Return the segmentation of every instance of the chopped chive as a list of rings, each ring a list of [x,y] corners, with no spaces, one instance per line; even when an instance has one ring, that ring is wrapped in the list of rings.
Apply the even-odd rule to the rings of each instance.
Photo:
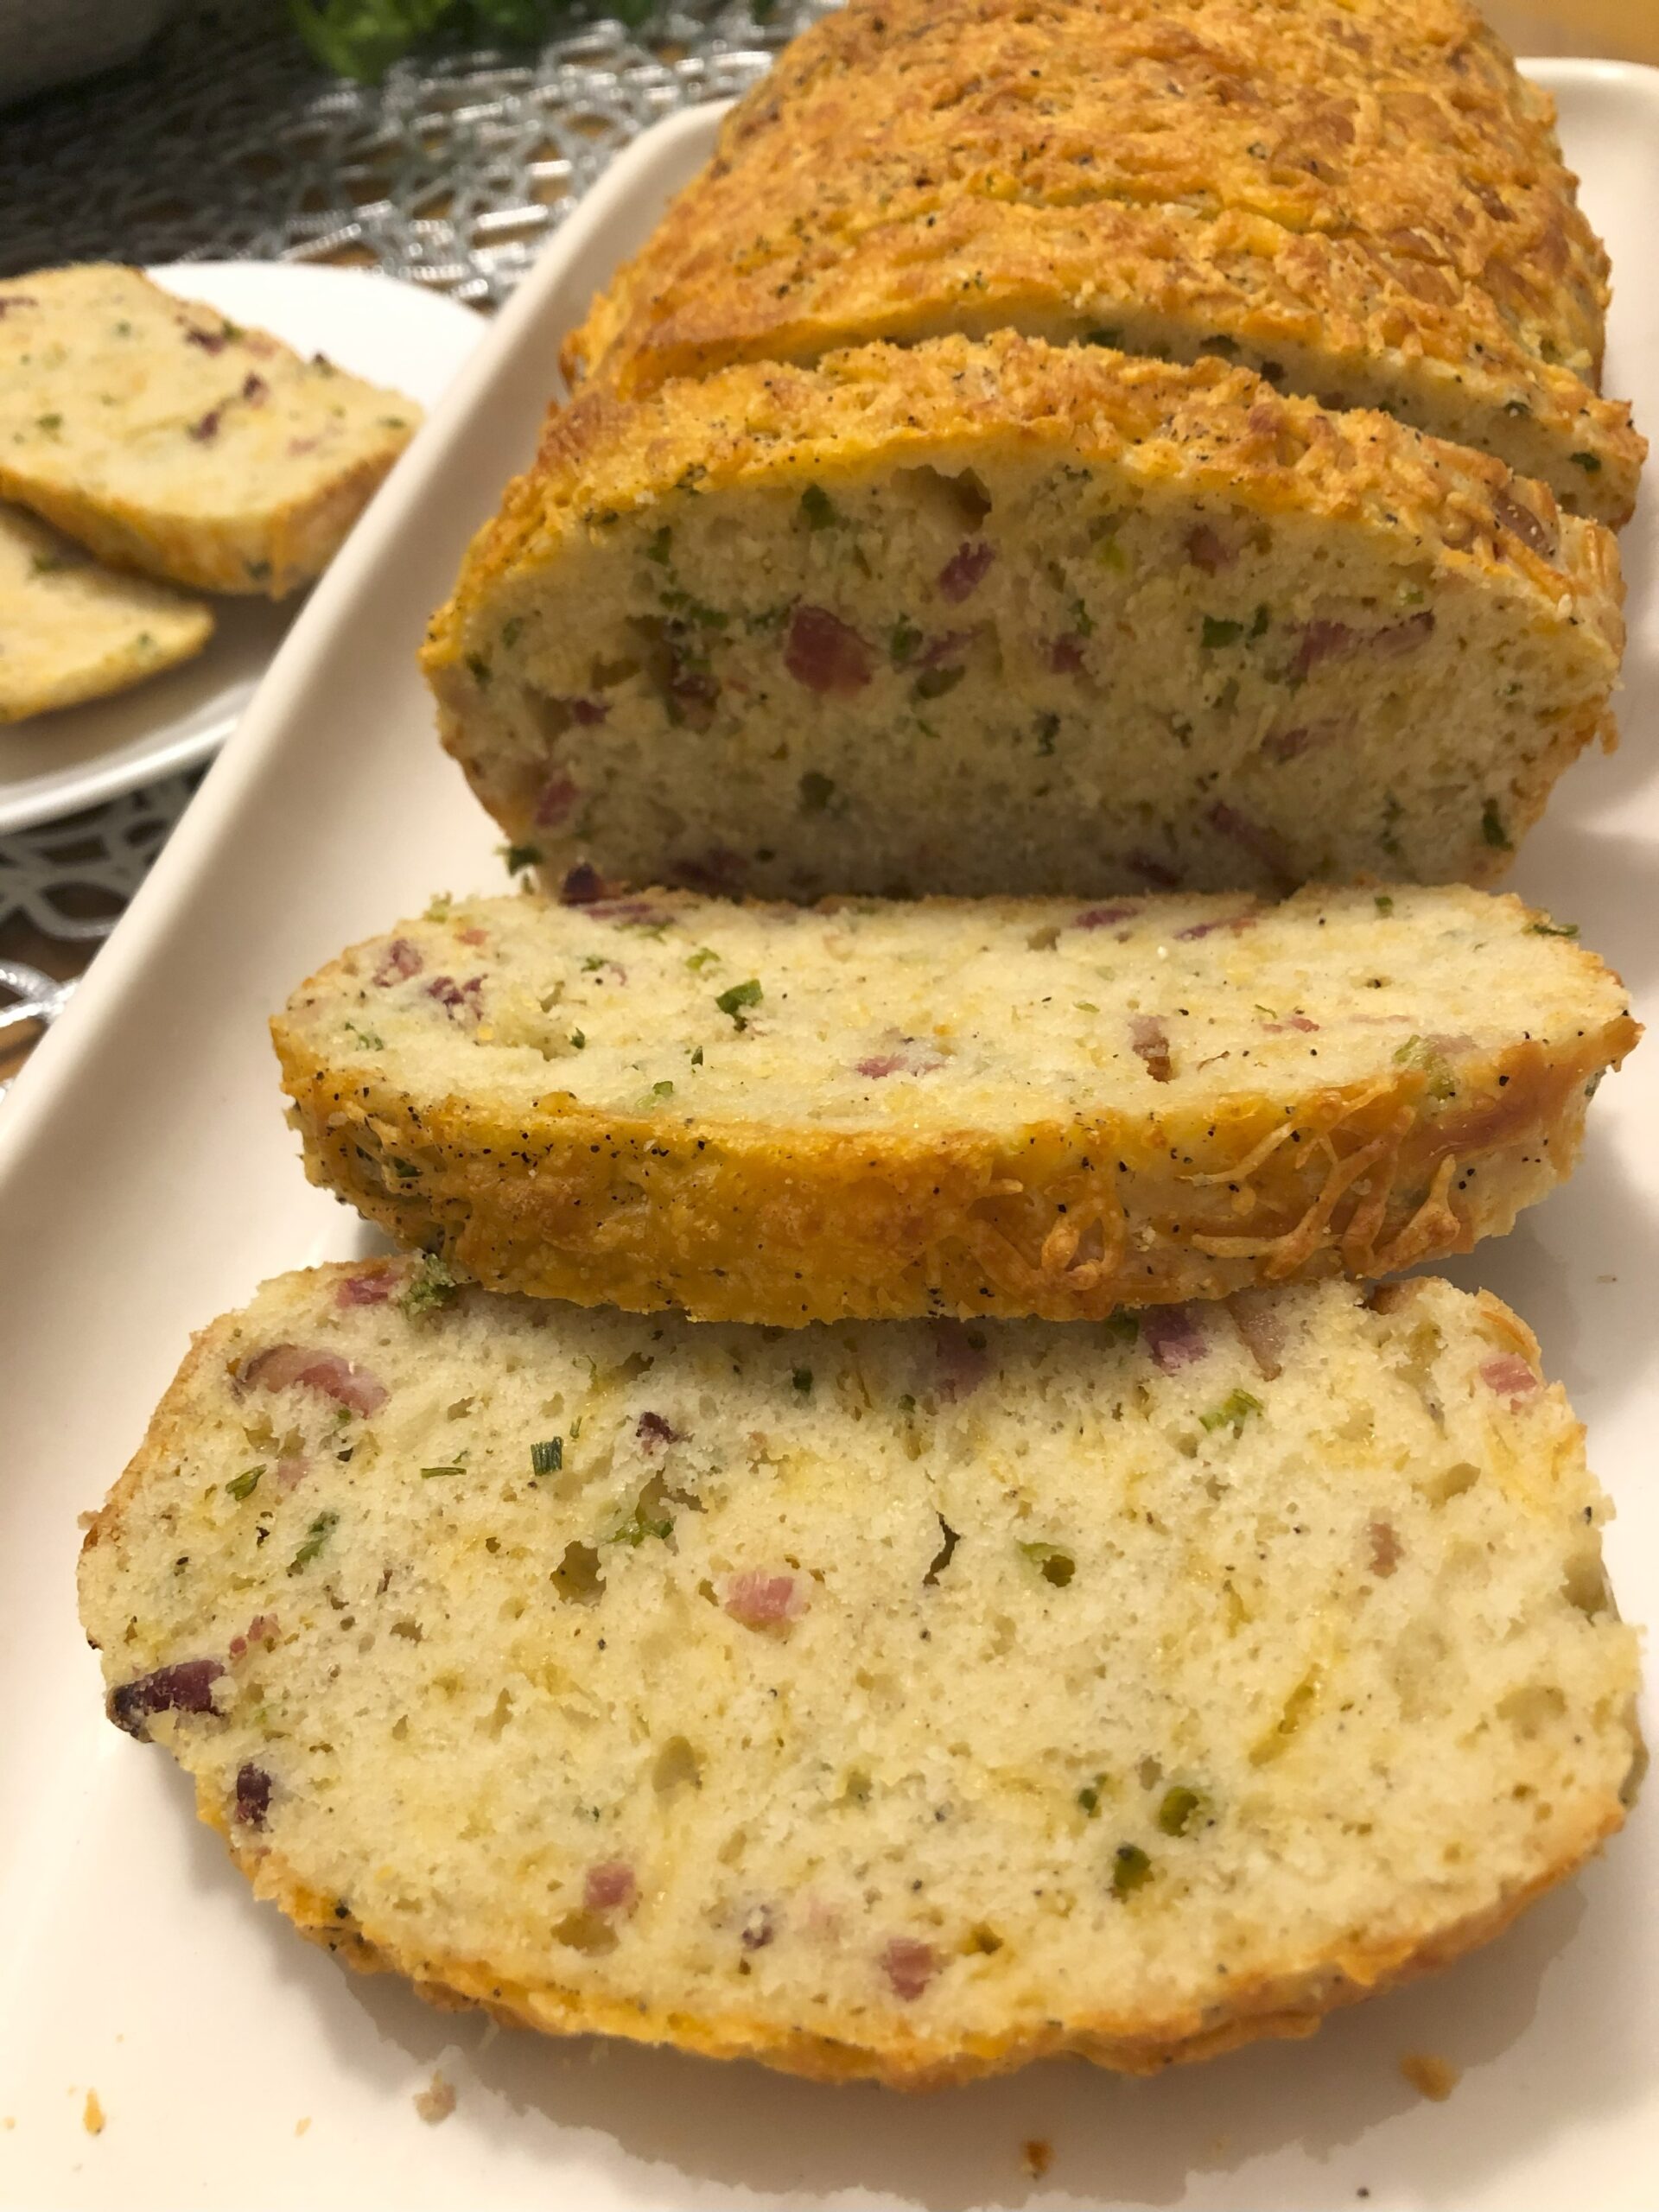
[[[506,844],[499,848],[509,874],[516,874],[539,865],[543,857],[541,848],[534,844]]]
[[[339,1514],[328,1510],[319,1515],[310,1525],[306,1538],[289,1563],[287,1572],[291,1575],[298,1573],[318,1556],[338,1523]]]
[[[1241,621],[1218,619],[1205,615],[1202,621],[1202,645],[1206,649],[1213,649],[1234,644],[1244,634],[1244,625]]]
[[[791,1382],[796,1391],[804,1395],[810,1395],[813,1386],[813,1374],[811,1370],[805,1368],[795,1368],[791,1373]]]
[[[1208,1811],[1207,1802],[1201,1794],[1187,1787],[1176,1785],[1166,1792],[1160,1804],[1157,1816],[1157,1825],[1162,1833],[1173,1838],[1187,1834],[1196,1821]]]
[[[1379,915],[1388,916],[1394,912],[1394,899],[1390,894],[1376,894],[1374,899],[1375,907]]]
[[[1212,1432],[1224,1427],[1230,1427],[1236,1435],[1241,1433],[1247,1419],[1263,1411],[1262,1402],[1250,1393],[1242,1389],[1235,1389],[1219,1407],[1199,1416],[1201,1426],[1207,1431]]]
[[[264,1465],[251,1467],[226,1483],[224,1486],[229,1495],[239,1502],[245,1501],[257,1488],[265,1470]]]
[[[1589,474],[1600,474],[1602,463],[1598,456],[1586,451],[1574,452],[1571,456],[1572,462]]]
[[[533,1442],[531,1447],[531,1459],[533,1476],[539,1477],[562,1470],[563,1456],[563,1439],[556,1435],[550,1439]]]
[[[1152,1864],[1147,1852],[1132,1843],[1117,1846],[1115,1854],[1111,1882],[1114,1895],[1123,1899],[1145,1885],[1152,1878]]]
[[[752,978],[733,986],[716,996],[715,1003],[719,1010],[732,1018],[740,1031],[747,1027],[742,1009],[760,1004],[763,996],[762,986],[758,979]]]
[[[813,483],[808,485],[801,495],[800,512],[809,528],[815,531],[836,524],[842,519],[832,501],[819,485]]]
[[[587,1040],[584,1033],[579,1027],[569,1033],[569,1042],[575,1050],[579,1051],[585,1049]]]
[[[1483,839],[1489,847],[1507,851],[1512,849],[1511,840],[1506,830],[1497,808],[1496,800],[1490,798],[1485,802],[1481,823]]]
[[[460,1462],[452,1464],[422,1467],[419,1471],[423,1479],[459,1476],[465,1471]]]
[[[711,948],[702,947],[686,957],[685,964],[692,972],[700,972],[709,965],[717,963],[721,957]]]
[[[1574,939],[1580,936],[1580,926],[1575,924],[1558,924],[1552,922],[1536,922],[1529,925],[1528,933],[1547,938]]]

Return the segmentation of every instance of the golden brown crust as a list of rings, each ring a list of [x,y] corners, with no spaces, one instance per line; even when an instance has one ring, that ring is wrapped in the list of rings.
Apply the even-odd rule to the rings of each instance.
[[[283,1015],[271,1027],[311,1180],[341,1194],[406,1248],[434,1247],[486,1287],[639,1312],[680,1307],[699,1319],[772,1323],[929,1314],[1092,1319],[1127,1304],[1220,1297],[1255,1285],[1345,1274],[1363,1279],[1473,1247],[1569,1173],[1582,1135],[1587,1087],[1641,1035],[1627,1013],[1555,1052],[1529,1039],[1461,1072],[1459,1105],[1437,1113],[1422,1071],[1402,1066],[1382,1082],[1310,1091],[1294,1116],[1268,1097],[1244,1095],[1164,1114],[1031,1124],[1001,1133],[840,1132],[733,1122],[715,1125],[601,1113],[556,1093],[519,1114],[452,1096],[433,1107],[366,1071],[326,1066]],[[296,1002],[342,988],[333,967],[303,985]]]
[[[1344,10],[1216,0],[1179,15],[1150,1],[974,1],[950,10],[856,3],[803,36],[727,122],[716,155],[566,346],[567,373],[596,375],[629,391],[743,359],[809,359],[837,346],[1010,323],[1058,337],[1128,319],[1131,346],[1170,345],[1186,356],[1212,340],[1284,365],[1296,388],[1375,400],[1547,476],[1564,499],[1612,522],[1628,516],[1643,448],[1624,408],[1596,397],[1607,293],[1605,255],[1580,213],[1553,137],[1553,111],[1463,0]]]
[[[218,1793],[198,1784],[198,1816],[225,1836],[259,1897],[273,1902],[300,1930],[359,1971],[400,1973],[439,2010],[480,2008],[501,2023],[556,2035],[601,2033],[721,2059],[748,2058],[783,2071],[827,2083],[865,2079],[909,2092],[927,2091],[1014,2070],[1039,2059],[1070,2055],[1115,2071],[1142,2076],[1262,2040],[1307,2038],[1328,2013],[1437,1971],[1502,1934],[1531,1903],[1575,1872],[1624,1824],[1624,1807],[1612,1799],[1586,1815],[1582,1832],[1553,1865],[1486,1910],[1452,1926],[1427,1929],[1414,1937],[1371,1938],[1360,1930],[1339,1949],[1294,1969],[1240,1984],[1223,2004],[1148,2022],[1106,2013],[1068,2025],[1056,2022],[944,2042],[889,2026],[876,2033],[861,2018],[855,2037],[779,2031],[774,2023],[736,2008],[710,2017],[543,1983],[514,1982],[478,1961],[407,1956],[349,1919],[296,1877],[276,1852],[228,1835]]]

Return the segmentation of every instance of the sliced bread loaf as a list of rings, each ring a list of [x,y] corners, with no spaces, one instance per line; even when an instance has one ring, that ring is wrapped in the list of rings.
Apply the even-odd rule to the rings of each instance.
[[[1494,462],[1370,414],[1332,414],[1213,359],[1181,367],[1004,336],[852,350],[811,369],[742,367],[622,404],[601,391],[551,419],[538,461],[476,541],[425,650],[447,742],[510,836],[538,844],[555,874],[588,860],[605,875],[802,898],[842,892],[1108,894],[1155,887],[1282,888],[1311,878],[1484,880],[1500,872],[1563,767],[1606,721],[1623,635],[1616,542]]]
[[[345,955],[298,990],[273,1028],[312,1179],[333,1187],[409,1247],[425,1245],[493,1288],[761,1323],[935,1313],[1100,1317],[1122,1302],[1173,1301],[1296,1276],[1381,1273],[1500,1233],[1572,1168],[1590,1092],[1637,1038],[1622,983],[1564,930],[1511,899],[1454,889],[1302,893],[1278,908],[1240,899],[847,905],[812,913],[664,893],[563,906],[526,897],[448,904]]]
[[[926,0],[855,0],[804,35],[725,122],[716,154],[567,345],[566,368],[631,392],[743,359],[811,361],[842,346],[1011,327],[1053,340],[1099,340],[1179,360],[1223,352],[1327,404],[1380,407],[1426,430],[1479,447],[1551,486],[1565,505],[1617,523],[1630,514],[1643,448],[1624,406],[1599,396],[1608,271],[1554,137],[1552,102],[1523,79],[1469,1],[1205,0],[1172,10],[1166,0],[986,0],[943,10]]]
[[[209,608],[155,582],[116,572],[95,562],[80,546],[22,510],[0,502],[0,724],[126,689],[194,656],[204,648],[214,627]]]
[[[206,589],[281,597],[320,574],[413,433],[421,414],[413,401],[341,372],[320,354],[308,362],[267,333],[238,327],[214,310],[176,297],[131,268],[94,264],[41,271],[0,284],[0,493],[34,508],[109,562]]]
[[[1530,1337],[1497,1301],[1420,1280],[1365,1300],[1340,1284],[1278,1293],[1268,1370],[1223,1306],[1083,1325],[911,1324],[773,1334],[627,1318],[445,1289],[420,1263],[378,1262],[284,1277],[202,1334],[86,1545],[80,1599],[118,1724],[172,1751],[257,1891],[347,1959],[555,2033],[600,2031],[810,2073],[925,2087],[1066,2050],[1133,2071],[1314,2026],[1320,2014],[1489,1938],[1615,1830],[1638,1768],[1636,1645],[1605,1585],[1597,1525],[1605,1513],[1562,1392],[1541,1385]]]

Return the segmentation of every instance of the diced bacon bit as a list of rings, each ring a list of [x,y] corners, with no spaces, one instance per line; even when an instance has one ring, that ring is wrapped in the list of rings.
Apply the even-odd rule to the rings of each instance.
[[[561,773],[551,778],[538,795],[533,815],[534,823],[540,827],[556,826],[568,818],[581,796],[580,788],[569,776]]]
[[[753,1952],[768,1947],[774,1940],[776,1930],[772,1911],[769,1904],[760,1904],[752,1908],[746,1916],[740,1932],[740,1941],[744,1950]]]
[[[644,1450],[650,1452],[659,1446],[681,1440],[681,1433],[676,1430],[662,1414],[648,1410],[641,1414],[636,1426],[636,1437]]]
[[[601,1911],[630,1907],[637,1897],[637,1882],[632,1868],[623,1861],[607,1861],[589,1867],[585,1875],[583,1894],[584,1904],[588,1910]]]
[[[256,1764],[248,1762],[239,1768],[235,1779],[235,1821],[263,1830],[265,1825],[271,1796],[272,1782],[270,1774]]]
[[[111,1694],[109,1704],[110,1718],[125,1732],[143,1740],[148,1735],[145,1721],[153,1714],[171,1711],[195,1713],[213,1713],[213,1684],[226,1674],[224,1666],[216,1659],[200,1659],[180,1662],[155,1671],[121,1686]]]
[[[940,573],[937,583],[943,596],[953,603],[961,603],[972,594],[995,560],[994,549],[987,543],[963,542]]]
[[[442,1005],[452,1021],[457,1018],[457,1010],[475,1021],[481,1014],[482,976],[475,976],[461,984],[447,974],[433,977],[425,988],[426,995]]]
[[[1236,933],[1256,924],[1259,917],[1254,909],[1198,923],[1174,932],[1176,942],[1186,942],[1200,940],[1223,929],[1230,929]]]
[[[1424,611],[1387,626],[1371,635],[1365,642],[1370,649],[1387,654],[1398,654],[1413,650],[1425,643],[1436,629],[1436,616],[1431,609]]]
[[[236,1373],[239,1389],[257,1388],[274,1392],[295,1386],[312,1389],[364,1415],[373,1413],[387,1402],[388,1391],[369,1371],[330,1351],[280,1343],[250,1357]]]
[[[902,1055],[895,1053],[867,1056],[855,1064],[855,1071],[868,1079],[880,1079],[896,1073],[906,1068],[906,1063]]]
[[[188,434],[194,442],[204,443],[210,442],[216,438],[219,426],[221,410],[211,410],[195,423],[188,426]]]
[[[1368,1530],[1370,1566],[1373,1574],[1383,1580],[1391,1576],[1403,1554],[1398,1535],[1391,1523],[1380,1519],[1371,1521]]]
[[[1171,890],[1179,887],[1180,879],[1176,870],[1165,862],[1142,851],[1135,851],[1125,856],[1125,866],[1155,888]]]
[[[563,713],[574,724],[579,727],[595,727],[607,721],[610,702],[583,696],[549,696],[545,702],[546,709],[552,714]],[[681,670],[673,679],[674,683],[683,690],[686,678],[686,672]]]
[[[905,2001],[913,2001],[923,1994],[938,1970],[938,1961],[931,1945],[912,1938],[895,1936],[887,1942],[880,1955],[880,1967],[895,1995]]]
[[[1295,679],[1305,679],[1319,664],[1351,651],[1357,641],[1355,632],[1349,626],[1339,621],[1318,619],[1303,626],[1301,642],[1290,671]]]
[[[1084,665],[1084,640],[1079,634],[1065,633],[1055,639],[1049,647],[1049,664],[1052,672],[1058,674],[1077,674],[1083,672]]]
[[[1493,511],[1496,522],[1541,556],[1553,560],[1557,551],[1557,539],[1543,520],[1527,507],[1505,493],[1497,493],[1493,499]]]
[[[1160,1371],[1170,1376],[1206,1357],[1208,1346],[1190,1304],[1147,1307],[1140,1313],[1140,1338]]]
[[[1275,1034],[1292,1031],[1310,1033],[1318,1032],[1321,1027],[1319,1023],[1300,1014],[1294,1014],[1281,1020],[1265,1023],[1263,1027],[1266,1033]]]
[[[937,1394],[942,1402],[951,1404],[967,1397],[986,1379],[991,1363],[988,1347],[982,1333],[954,1320],[935,1319],[929,1324],[938,1370]]]
[[[38,302],[33,296],[12,295],[0,295],[0,319],[11,309],[16,308],[37,305]]]
[[[791,614],[784,652],[785,666],[800,684],[819,695],[848,696],[862,690],[872,679],[870,651],[859,633],[824,607],[798,603]]]
[[[1281,732],[1271,733],[1263,739],[1261,750],[1268,758],[1281,762],[1296,758],[1309,751],[1351,737],[1355,726],[1351,717],[1325,720]]]
[[[186,330],[186,342],[195,346],[211,354],[218,354],[228,342],[231,334],[228,327],[212,331],[193,327]]]
[[[734,896],[741,891],[749,865],[742,855],[728,849],[718,848],[702,855],[689,857],[674,864],[671,872],[674,880],[714,896]]]
[[[924,1041],[906,1037],[893,1050],[865,1057],[855,1064],[855,1071],[870,1079],[880,1079],[900,1072],[920,1077],[937,1071],[945,1065],[945,1057],[934,1052]]]
[[[456,931],[458,941],[473,946],[483,946],[488,943],[487,931],[480,926],[471,926]]]
[[[759,1630],[780,1625],[798,1617],[804,1602],[798,1602],[796,1577],[789,1574],[772,1574],[762,1569],[752,1569],[728,1578],[721,1603],[728,1615],[745,1627]]]
[[[645,899],[604,899],[589,905],[589,912],[593,918],[608,921],[620,925],[629,925],[655,927],[665,925],[672,920],[672,914],[668,910]]]
[[[710,671],[695,666],[677,652],[671,652],[663,688],[670,709],[670,722],[677,721],[701,734],[711,728],[721,696],[721,683]]]
[[[560,887],[559,896],[561,903],[570,906],[588,906],[604,897],[607,889],[605,880],[590,863],[584,861],[576,864],[568,871]]]
[[[1136,1014],[1130,1020],[1130,1040],[1133,1052],[1141,1059],[1153,1080],[1160,1084],[1168,1084],[1173,1074],[1169,1038],[1162,1020],[1154,1016]]]
[[[419,948],[407,939],[398,937],[389,943],[375,970],[373,981],[377,986],[386,987],[401,979],[407,979],[421,972],[424,965],[424,957]]]
[[[1287,881],[1294,874],[1287,849],[1276,833],[1250,820],[1222,801],[1210,806],[1207,817],[1212,827],[1250,854],[1275,878]]]
[[[1527,1361],[1518,1354],[1503,1354],[1483,1363],[1479,1370],[1482,1380],[1498,1395],[1506,1399],[1512,1405],[1535,1394],[1541,1387],[1540,1379]]]
[[[290,1455],[281,1458],[275,1463],[274,1474],[279,1487],[285,1491],[291,1491],[303,1480],[309,1469],[309,1462],[305,1457]]]
[[[316,449],[321,442],[319,435],[289,439],[287,448],[289,457],[299,457]]]
[[[909,665],[919,669],[926,669],[959,661],[966,649],[974,642],[977,631],[948,631],[925,646]]]
[[[396,1287],[396,1276],[387,1267],[382,1267],[344,1277],[337,1285],[334,1301],[337,1306],[346,1308],[378,1305],[387,1302]]]
[[[251,1620],[245,1632],[231,1639],[228,1648],[230,1655],[234,1660],[243,1657],[253,1643],[263,1643],[269,1648],[276,1639],[280,1632],[279,1618],[276,1615],[260,1612]]]
[[[251,372],[245,380],[241,395],[245,402],[253,405],[263,404],[269,394],[269,388],[264,379],[257,373]]]
[[[1085,910],[1076,916],[1070,925],[1073,928],[1088,931],[1114,926],[1135,918],[1139,909],[1132,906],[1119,905],[1092,907]]]
[[[1213,575],[1236,564],[1239,557],[1238,550],[1229,547],[1210,524],[1203,524],[1194,526],[1186,535],[1185,548],[1189,561],[1205,574]]]
[[[1282,1314],[1269,1296],[1247,1292],[1236,1294],[1226,1302],[1238,1333],[1261,1376],[1267,1380],[1274,1380],[1282,1373],[1285,1335]]]

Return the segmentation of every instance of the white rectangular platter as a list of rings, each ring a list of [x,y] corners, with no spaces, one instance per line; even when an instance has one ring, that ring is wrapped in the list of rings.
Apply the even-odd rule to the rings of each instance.
[[[232,743],[90,978],[0,1114],[0,2203],[117,2210],[573,2208],[1155,2206],[1224,2208],[1643,2208],[1659,2202],[1659,1791],[1600,1863],[1451,1975],[1334,2019],[1311,2044],[1268,2046],[1140,2083],[1062,2064],[924,2100],[817,2087],[648,2050],[548,2042],[428,2011],[400,1984],[353,1977],[252,1902],[168,1763],[109,1728],[73,1609],[76,1515],[102,1498],[196,1326],[276,1271],[364,1248],[346,1214],[304,1185],[282,1115],[263,1017],[312,966],[443,888],[504,886],[493,836],[438,747],[411,655],[470,531],[531,450],[563,332],[710,144],[709,111],[665,122],[627,153],[575,216],[462,373],[297,623]],[[1659,1622],[1659,1043],[1604,1090],[1577,1180],[1458,1272],[1496,1288],[1529,1319],[1589,1427],[1592,1458],[1619,1503],[1609,1549],[1627,1612]],[[1628,537],[1633,630],[1621,753],[1579,765],[1515,877],[1623,969],[1652,1021],[1659,979],[1659,616],[1654,497]],[[1607,381],[1659,427],[1659,72],[1569,62],[1538,71],[1560,93],[1566,143],[1621,276]],[[1398,2071],[1406,2051],[1436,2052],[1463,2070],[1449,2103],[1423,2102]],[[440,2064],[460,2100],[444,2125],[423,2126],[411,2101]],[[1029,2176],[1021,2145],[1052,2145],[1046,2180]],[[100,2135],[82,2127],[89,2088],[108,2116]]]

